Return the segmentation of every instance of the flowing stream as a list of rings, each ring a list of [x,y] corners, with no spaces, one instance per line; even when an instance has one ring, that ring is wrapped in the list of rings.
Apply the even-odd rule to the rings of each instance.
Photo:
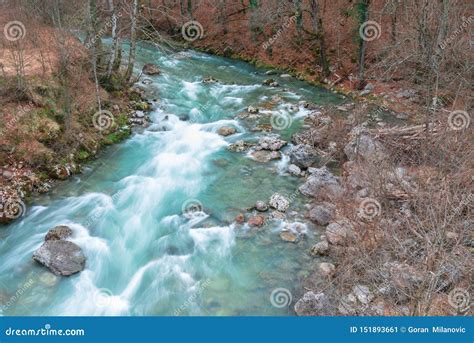
[[[285,173],[288,158],[263,164],[250,159],[248,154],[227,151],[227,146],[238,140],[255,140],[264,133],[252,130],[253,124],[237,117],[250,105],[259,106],[278,94],[283,101],[265,112],[283,113],[293,120],[286,130],[274,131],[288,141],[309,111],[302,106],[303,100],[323,104],[339,102],[340,98],[331,93],[291,78],[265,75],[265,71],[244,63],[192,51],[176,54],[165,54],[151,45],[143,44],[139,46],[137,71],[147,62],[157,63],[162,71],[162,75],[149,77],[151,84],[143,85],[151,99],[158,99],[151,114],[152,126],[134,133],[130,139],[109,148],[95,161],[86,166],[84,173],[62,183],[50,193],[35,198],[24,217],[0,230],[0,302],[2,315],[292,315],[292,308],[270,301],[272,291],[283,287],[291,292],[292,306],[299,296],[301,279],[309,273],[316,260],[308,255],[308,248],[318,240],[318,229],[304,219],[306,199],[296,192],[301,180]],[[42,244],[46,231],[59,224],[69,225],[75,232],[71,240],[82,248],[87,258],[85,271],[70,277],[57,277],[31,259],[32,254]],[[286,220],[271,220],[263,228],[252,228],[234,223],[235,216],[255,204],[256,199],[267,201],[275,191],[292,200]],[[305,232],[297,244],[285,242],[278,235],[287,225]],[[224,125],[237,127],[239,133],[226,137],[219,136],[216,131]],[[282,85],[274,88],[261,85],[263,80],[272,77]],[[201,82],[206,75],[218,79],[219,83],[207,84]]]

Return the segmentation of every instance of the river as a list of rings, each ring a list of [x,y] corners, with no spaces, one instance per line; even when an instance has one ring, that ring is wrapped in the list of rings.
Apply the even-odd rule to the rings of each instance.
[[[265,75],[265,70],[256,68],[246,63],[192,51],[178,54],[165,53],[151,45],[141,43],[139,47],[137,71],[147,62],[157,63],[162,71],[160,76],[147,77],[153,83],[143,86],[150,97],[158,99],[151,114],[152,124],[146,129],[138,130],[125,142],[108,148],[97,160],[85,166],[84,173],[63,182],[49,194],[36,197],[24,217],[0,230],[0,298],[4,315],[293,315],[292,306],[282,306],[270,298],[275,290],[285,289],[292,305],[301,294],[300,281],[311,272],[315,259],[309,256],[308,249],[318,240],[318,230],[304,218],[306,199],[296,191],[302,180],[285,173],[288,158],[263,164],[250,159],[247,153],[228,152],[227,146],[238,140],[255,140],[263,133],[252,130],[252,124],[236,117],[250,106],[259,106],[277,95],[283,100],[268,112],[284,114],[292,123],[283,130],[273,130],[287,140],[302,124],[302,119],[310,112],[302,107],[303,100],[323,105],[340,101],[336,95],[292,78]],[[41,244],[47,231],[59,224],[69,225],[75,232],[71,240],[82,248],[87,258],[85,271],[70,277],[57,277],[32,260],[32,254]],[[260,229],[234,223],[234,217],[257,200],[267,201],[275,191],[292,200],[286,220],[272,220]],[[278,234],[288,225],[297,225],[305,231],[298,243],[284,242]],[[215,133],[223,125],[236,127],[239,132],[226,138]],[[281,87],[262,87],[262,81],[270,77],[279,82]],[[218,79],[219,83],[207,84],[201,82],[206,75]]]

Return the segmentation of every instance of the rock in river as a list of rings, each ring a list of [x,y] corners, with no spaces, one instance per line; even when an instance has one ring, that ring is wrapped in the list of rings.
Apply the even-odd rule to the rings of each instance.
[[[142,70],[144,74],[151,75],[159,75],[161,72],[159,68],[154,64],[150,63],[148,63],[144,65],[143,70]]]
[[[281,157],[280,153],[277,151],[258,150],[260,151],[255,151],[251,153],[252,158],[258,162],[262,163],[266,163],[272,160],[276,159],[280,159]]]
[[[287,144],[287,142],[281,139],[280,139],[278,135],[267,135],[261,137],[256,148],[258,150],[264,150],[277,151],[279,150]]]
[[[268,205],[263,201],[257,201],[255,205],[255,209],[260,212],[264,212],[268,210]]]
[[[294,243],[297,242],[299,236],[291,231],[283,231],[281,232],[280,233],[280,238],[285,241]]]
[[[72,234],[72,230],[67,226],[63,225],[59,225],[48,231],[48,232],[45,237],[45,241],[54,240],[59,240],[67,238],[71,236]]]
[[[223,136],[227,136],[235,134],[237,132],[235,128],[227,126],[222,126],[224,127],[219,128],[217,132],[219,135]]]
[[[253,227],[257,226],[258,227],[263,226],[265,222],[265,217],[264,217],[260,215],[258,215],[250,217],[248,221],[248,225]]]
[[[85,266],[85,257],[80,247],[72,242],[63,240],[48,240],[37,250],[33,253],[33,259],[47,267],[56,275],[69,276],[83,270]]]
[[[269,203],[271,207],[281,212],[284,212],[289,208],[290,204],[288,200],[283,196],[278,193],[276,193],[271,196]]]

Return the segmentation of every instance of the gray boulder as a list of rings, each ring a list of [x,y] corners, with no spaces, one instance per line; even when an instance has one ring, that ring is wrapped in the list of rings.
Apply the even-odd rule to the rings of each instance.
[[[327,240],[322,240],[311,247],[310,254],[312,256],[322,255],[327,255],[327,254],[329,251],[329,245]]]
[[[59,239],[60,240],[48,240],[37,250],[33,253],[33,259],[51,270],[55,275],[69,276],[83,270],[85,266],[85,261],[86,259],[81,248],[72,242]]]
[[[375,140],[371,136],[362,133],[360,136],[356,136],[345,146],[344,151],[349,160],[353,161],[357,159],[358,157],[366,161],[376,161],[384,159],[386,155],[384,148],[381,143]]]
[[[309,210],[309,219],[318,225],[324,226],[328,224],[333,220],[334,215],[335,211],[335,207],[334,205],[330,203],[325,202],[323,203],[318,205]]]
[[[318,161],[318,157],[316,152],[310,145],[304,144],[299,144],[289,149],[290,162],[295,165],[303,169],[305,169],[311,166]]]
[[[350,239],[354,238],[354,230],[351,224],[348,221],[342,220],[340,221],[331,223],[327,226],[326,231],[326,236],[329,243],[337,245],[344,245]]]
[[[289,208],[290,204],[288,200],[283,196],[278,193],[276,193],[271,196],[269,203],[271,207],[277,210],[277,211],[284,212]]]
[[[251,157],[256,161],[260,163],[267,163],[273,160],[282,158],[280,152],[276,151],[258,150],[251,153]]]
[[[260,212],[264,212],[268,210],[268,206],[265,202],[258,200],[260,201],[256,201],[255,208],[256,210]]]
[[[292,175],[296,176],[300,176],[301,174],[301,169],[297,166],[293,164],[290,164],[288,167],[288,172]]]
[[[343,189],[340,184],[339,178],[334,176],[326,167],[321,168],[310,168],[308,171],[311,173],[304,184],[299,187],[299,190],[302,194],[316,198],[326,195],[330,198],[338,197],[342,195]]]
[[[260,138],[258,144],[256,148],[258,150],[264,150],[277,151],[279,150],[287,144],[287,142],[281,139],[280,139],[278,135],[268,135]]]

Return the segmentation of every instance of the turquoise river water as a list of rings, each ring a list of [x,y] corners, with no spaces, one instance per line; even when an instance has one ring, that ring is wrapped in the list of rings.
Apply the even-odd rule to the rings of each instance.
[[[153,122],[148,128],[136,131],[130,139],[107,150],[95,161],[85,166],[84,173],[63,182],[50,193],[35,198],[23,217],[0,230],[0,289],[1,315],[291,315],[294,303],[301,294],[300,280],[309,273],[315,260],[308,255],[308,249],[318,238],[318,230],[304,219],[304,205],[308,200],[297,193],[300,180],[286,173],[288,158],[263,164],[255,161],[246,153],[229,152],[226,147],[237,140],[256,140],[263,133],[252,130],[254,124],[236,117],[250,105],[259,106],[278,94],[283,99],[276,107],[263,113],[267,116],[278,112],[292,119],[292,124],[283,130],[275,132],[288,140],[309,112],[301,106],[304,100],[322,104],[340,102],[340,97],[292,78],[265,75],[265,71],[245,63],[192,51],[176,54],[165,53],[151,45],[140,45],[137,72],[147,62],[157,63],[162,71],[161,75],[149,77],[151,84],[140,84],[152,99],[158,99],[150,115]],[[59,224],[69,225],[75,232],[71,240],[82,248],[87,258],[85,271],[70,277],[57,277],[31,259],[32,253],[42,244],[46,231]],[[267,201],[275,191],[292,199],[286,220],[274,220],[257,229],[234,223],[234,217],[259,200]],[[287,243],[280,238],[279,231],[300,222],[304,234],[298,243]],[[274,289],[286,289],[292,294],[288,306],[275,306],[270,298]],[[239,132],[226,138],[215,133],[223,125],[236,127]],[[275,78],[282,86],[273,88],[260,85],[268,77]],[[201,83],[205,76],[212,76],[221,82],[212,84]]]

